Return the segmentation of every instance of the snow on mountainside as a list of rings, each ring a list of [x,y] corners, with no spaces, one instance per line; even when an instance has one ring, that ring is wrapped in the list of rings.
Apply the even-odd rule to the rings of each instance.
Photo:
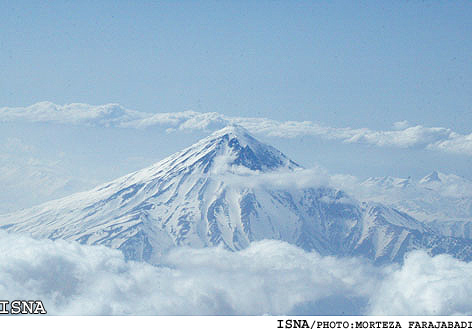
[[[472,182],[462,177],[451,174],[446,174],[435,171],[417,181],[408,178],[380,177],[370,178],[361,183],[362,191],[361,199],[366,200],[380,202],[400,210],[424,222],[428,223],[440,233],[451,236],[467,238],[472,238]]]
[[[233,251],[247,247],[251,242],[266,239],[283,240],[309,250],[315,250],[324,255],[361,255],[379,262],[401,261],[405,252],[422,247],[434,254],[446,252],[462,259],[472,259],[472,248],[469,240],[447,237],[436,233],[427,226],[404,213],[375,202],[357,202],[342,191],[324,186],[304,187],[297,185],[297,173],[304,170],[276,149],[258,141],[241,128],[232,126],[218,131],[195,144],[149,167],[100,186],[88,192],[79,193],[26,210],[0,216],[0,227],[11,232],[28,232],[39,238],[75,240],[85,244],[99,244],[122,250],[128,259],[157,262],[162,254],[172,247],[182,245],[201,247],[220,245]],[[272,184],[276,177],[289,177],[288,182]]]

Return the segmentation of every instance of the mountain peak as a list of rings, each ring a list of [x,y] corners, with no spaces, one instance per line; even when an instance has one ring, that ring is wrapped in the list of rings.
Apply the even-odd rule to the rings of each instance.
[[[223,128],[212,133],[208,138],[211,140],[218,140],[222,138],[230,140],[236,139],[240,144],[244,146],[258,144],[262,144],[251,135],[246,129],[241,126],[237,125],[230,125]]]
[[[432,173],[426,176],[420,180],[420,183],[440,182],[442,181],[438,172],[437,171],[433,171]]]
[[[226,134],[230,134],[236,136],[250,136],[249,132],[246,129],[239,125],[235,124],[231,124],[219,130],[215,131],[212,135],[217,136],[221,136]]]
[[[292,170],[301,167],[275,148],[259,141],[249,134],[247,130],[239,126],[233,126],[223,128],[204,138],[187,148],[155,164],[151,168],[151,172],[160,172],[163,170],[174,173],[185,172],[200,172],[204,174],[215,172],[221,173],[235,166],[241,166],[253,171],[258,171],[263,172],[284,169]]]
[[[236,125],[231,125],[219,130],[189,148],[201,149],[203,152],[210,151],[209,157],[212,159],[216,156],[228,156],[231,160],[229,164],[247,167],[248,169],[261,171],[274,170],[283,168],[294,169],[300,167],[281,152],[275,148],[259,141],[255,138],[243,127]]]

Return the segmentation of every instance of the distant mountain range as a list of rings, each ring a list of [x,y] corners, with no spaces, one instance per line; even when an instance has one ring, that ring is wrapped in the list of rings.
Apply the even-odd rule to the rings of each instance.
[[[454,191],[444,191],[444,183],[453,186],[457,176],[434,173],[415,183],[411,179],[383,178],[371,178],[361,184],[368,190],[379,191],[366,196],[364,200],[356,200],[344,191],[327,186],[298,187],[296,173],[304,169],[276,149],[257,140],[241,127],[230,126],[216,132],[193,145],[149,167],[125,176],[86,192],[79,193],[28,209],[0,216],[0,228],[12,232],[27,232],[38,238],[74,240],[84,244],[106,246],[122,250],[127,258],[157,263],[161,255],[171,248],[183,245],[199,248],[211,246],[220,246],[232,250],[239,250],[248,246],[251,242],[266,239],[283,240],[307,250],[314,250],[323,255],[364,256],[378,263],[401,262],[405,253],[414,249],[427,249],[431,254],[448,253],[460,259],[472,260],[472,242],[467,219],[472,217],[471,198],[458,198]],[[293,177],[293,183],[275,184],[278,177]],[[454,219],[454,225],[447,224],[447,219]],[[458,220],[462,226],[455,230]]]
[[[472,235],[472,181],[452,174],[446,174],[435,171],[417,181],[407,178],[382,177],[370,178],[361,183],[363,200],[379,202],[402,211],[419,220],[428,224],[442,234],[471,239]]]

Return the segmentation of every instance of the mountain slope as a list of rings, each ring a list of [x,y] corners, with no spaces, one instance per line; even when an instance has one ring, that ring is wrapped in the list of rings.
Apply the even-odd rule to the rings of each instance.
[[[151,166],[98,187],[88,192],[76,194],[16,213],[0,216],[0,227],[12,232],[28,232],[39,238],[75,240],[85,244],[99,244],[119,249],[130,259],[158,262],[160,255],[170,248],[180,245],[203,247],[220,245],[231,250],[246,248],[253,241],[268,239],[283,240],[309,250],[314,250],[326,255],[361,255],[379,262],[401,261],[405,252],[418,248],[426,248],[432,253],[448,252],[462,259],[469,259],[472,254],[468,240],[446,237],[435,233],[424,224],[405,214],[377,203],[359,203],[341,191],[326,187],[298,188],[293,180],[278,185],[271,182],[284,175],[296,179],[301,167],[274,148],[259,142],[240,127],[227,127],[189,147]]]

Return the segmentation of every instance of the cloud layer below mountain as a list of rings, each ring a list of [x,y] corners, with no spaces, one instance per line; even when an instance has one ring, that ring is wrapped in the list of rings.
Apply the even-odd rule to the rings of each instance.
[[[312,121],[291,121],[281,122],[267,118],[233,117],[214,112],[205,113],[190,111],[167,113],[152,113],[142,112],[126,109],[117,104],[110,104],[98,106],[77,103],[62,106],[47,102],[41,102],[28,107],[0,108],[0,122],[28,121],[33,122],[50,122],[67,124],[130,128],[144,128],[154,126],[159,126],[168,131],[181,130],[215,130],[230,124],[239,124],[253,133],[271,136],[290,138],[301,136],[316,136],[327,139],[341,141],[345,143],[361,143],[383,147],[416,148],[433,150],[457,154],[472,155],[472,134],[463,135],[444,127],[426,127],[419,125],[412,126],[406,121],[397,122],[393,124],[393,129],[384,131],[365,128],[339,128],[324,126]]]
[[[195,250],[184,248],[174,250],[163,260],[161,266],[152,266],[145,263],[125,262],[121,252],[104,247],[86,246],[64,241],[36,240],[24,235],[8,234],[0,231],[0,248],[2,255],[0,262],[0,294],[3,299],[41,299],[49,314],[83,315],[110,314],[162,314],[173,315],[196,314],[204,315],[227,314],[348,314],[405,315],[471,314],[472,282],[468,279],[472,274],[472,264],[456,260],[449,256],[430,257],[424,252],[410,253],[403,264],[386,267],[375,267],[359,259],[324,257],[278,241],[261,241],[242,251],[230,252],[217,248]]]

